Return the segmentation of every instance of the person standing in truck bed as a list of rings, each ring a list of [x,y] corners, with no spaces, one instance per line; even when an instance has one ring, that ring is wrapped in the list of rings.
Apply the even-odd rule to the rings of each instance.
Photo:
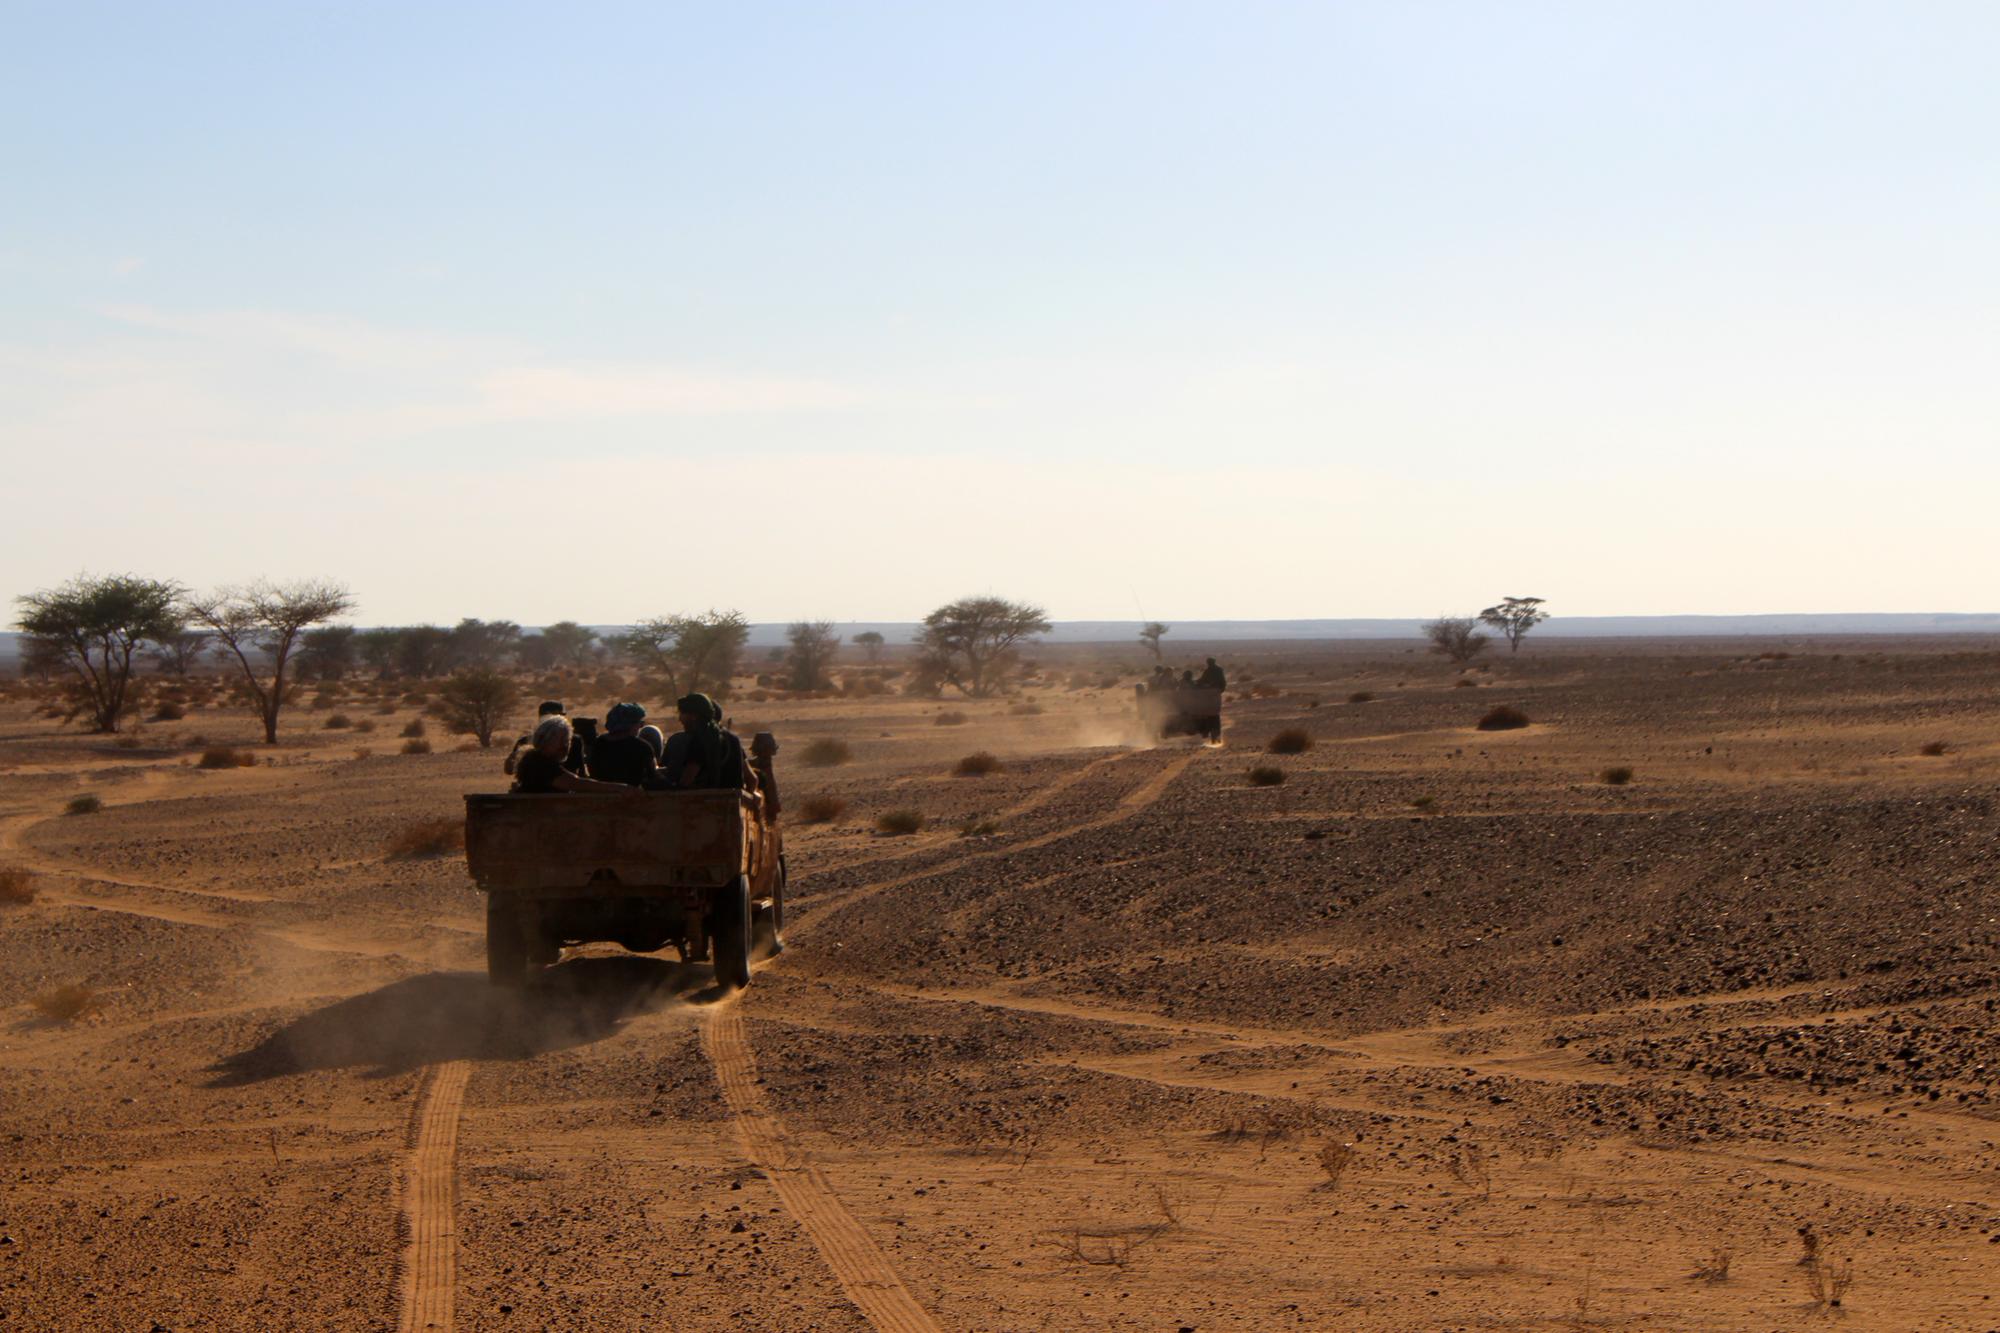
[[[590,775],[597,780],[640,787],[657,766],[653,750],[637,733],[647,714],[642,705],[622,701],[610,709],[605,718],[606,730],[591,748],[589,762]]]

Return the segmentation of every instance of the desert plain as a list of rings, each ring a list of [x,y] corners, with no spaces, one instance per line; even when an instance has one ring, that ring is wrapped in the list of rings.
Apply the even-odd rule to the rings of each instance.
[[[1043,649],[1040,676],[1011,698],[764,697],[738,691],[732,725],[777,734],[791,877],[785,950],[726,996],[704,966],[598,946],[572,952],[525,993],[494,990],[483,975],[482,903],[459,853],[398,847],[413,827],[458,818],[464,793],[504,790],[500,756],[429,726],[432,754],[401,753],[425,686],[351,679],[301,697],[268,748],[250,711],[218,694],[115,739],[60,725],[21,684],[0,701],[0,871],[16,871],[0,925],[0,1330],[919,1330],[2000,1329],[2000,653],[1990,641],[1895,638],[1577,642],[1548,637],[1463,674],[1403,643],[1169,645],[1177,664],[1217,650],[1233,676],[1224,746],[1138,737],[1129,686],[1148,662],[1138,648]],[[573,711],[599,714],[621,691],[592,672],[564,683]],[[1474,723],[1504,703],[1531,725],[1487,733]],[[843,741],[846,763],[803,763],[813,740]],[[891,810],[924,815],[913,835],[876,831]],[[1303,729],[1311,748],[1267,753],[1285,729]],[[975,751],[1001,761],[982,776],[955,771]],[[201,768],[217,746],[254,762]]]

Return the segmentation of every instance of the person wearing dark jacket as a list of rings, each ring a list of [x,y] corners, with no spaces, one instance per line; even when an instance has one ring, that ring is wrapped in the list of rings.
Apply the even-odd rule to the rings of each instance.
[[[677,700],[676,708],[683,731],[669,739],[667,764],[669,781],[680,788],[747,788],[755,784],[740,739],[720,726],[721,710],[708,695],[693,692]]]
[[[613,706],[605,717],[606,731],[590,749],[589,766],[591,776],[598,780],[634,786],[642,786],[657,765],[653,750],[638,734],[646,715],[645,709],[636,703],[624,702]]]
[[[1208,657],[1205,669],[1195,683],[1201,687],[1221,690],[1226,688],[1226,676],[1214,657]]]

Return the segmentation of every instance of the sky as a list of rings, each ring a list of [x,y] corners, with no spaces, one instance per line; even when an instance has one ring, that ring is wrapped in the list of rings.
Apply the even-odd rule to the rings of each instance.
[[[720,606],[756,619],[906,620],[972,592],[1030,600],[1058,619],[1369,617],[1471,612],[1506,595],[1543,595],[1556,615],[1995,610],[2000,455],[2000,7],[1941,3],[1237,3],[467,4],[0,4],[0,598],[88,573],[136,572],[203,588],[262,576],[342,579],[364,624],[484,618],[609,623]]]

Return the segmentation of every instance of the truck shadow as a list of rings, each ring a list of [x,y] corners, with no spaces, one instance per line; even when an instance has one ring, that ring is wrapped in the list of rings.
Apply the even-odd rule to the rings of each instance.
[[[546,971],[535,985],[521,992],[495,988],[478,972],[434,972],[401,980],[367,993],[345,998],[292,1020],[256,1044],[217,1063],[209,1087],[237,1087],[298,1073],[345,1068],[365,1068],[368,1077],[384,1077],[451,1060],[521,1060],[549,1051],[590,1044],[616,1032],[628,1019],[672,1006],[720,998],[710,967],[632,955],[573,959]]]

